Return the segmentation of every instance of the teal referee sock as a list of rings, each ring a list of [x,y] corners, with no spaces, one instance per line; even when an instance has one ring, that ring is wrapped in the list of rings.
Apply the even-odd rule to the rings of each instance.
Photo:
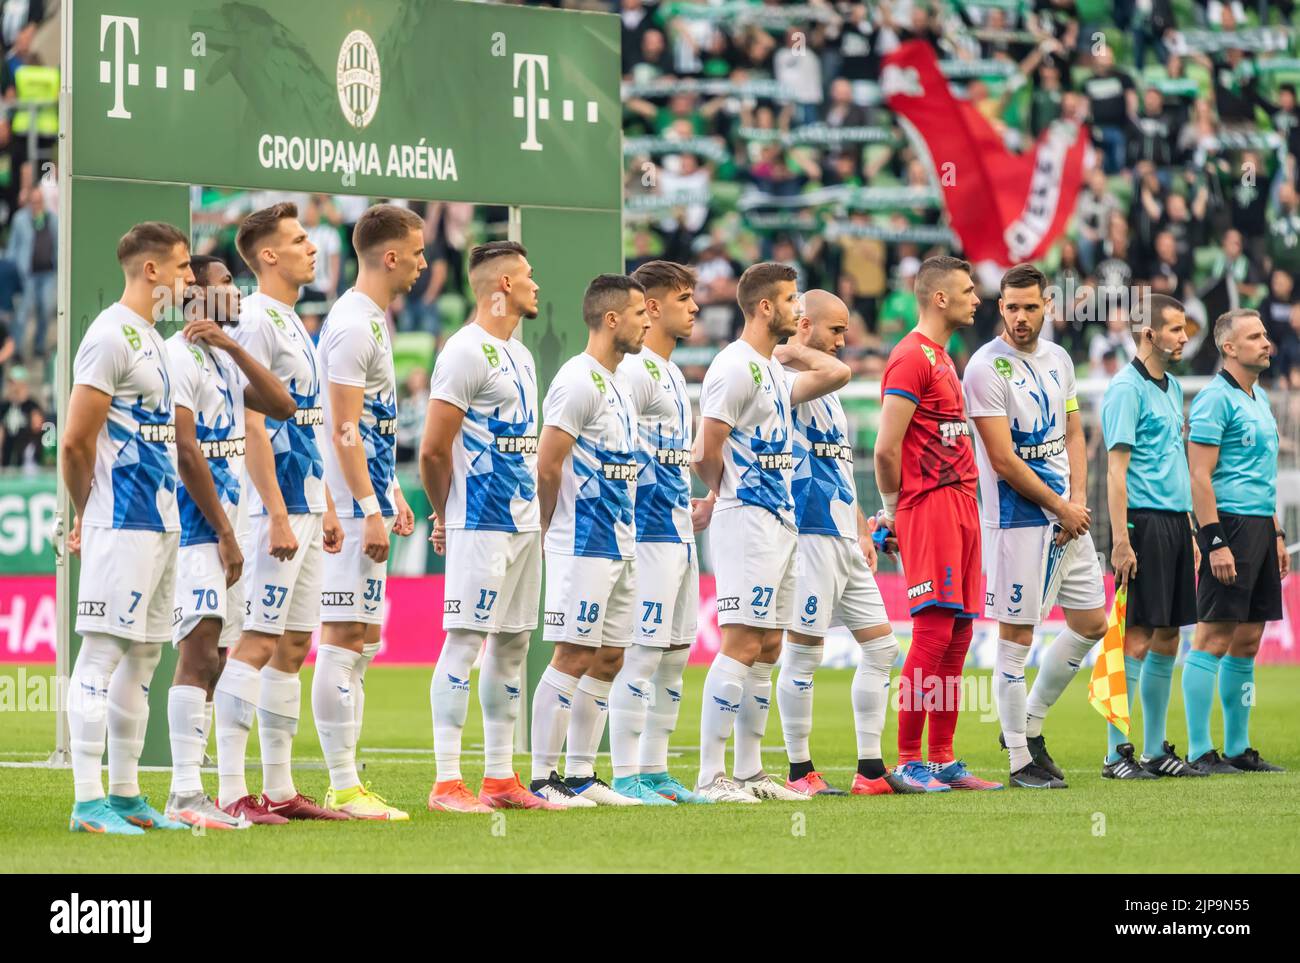
[[[1139,679],[1142,671],[1143,661],[1125,654],[1124,660],[1127,689],[1128,705],[1130,717],[1130,729],[1135,707],[1139,700]],[[1108,748],[1106,763],[1111,764],[1119,760],[1117,748],[1120,744],[1131,741],[1131,737],[1127,736],[1112,724],[1107,723],[1107,738]]]
[[[1173,670],[1177,656],[1162,655],[1154,651],[1148,651],[1143,664],[1140,681],[1141,699],[1143,707],[1144,735],[1143,757],[1150,759],[1163,755],[1163,744],[1166,740],[1166,727],[1168,707],[1171,695]]]
[[[1220,662],[1218,675],[1219,693],[1224,715],[1225,741],[1225,756],[1236,756],[1242,754],[1249,746],[1248,730],[1250,709],[1255,700],[1254,673],[1254,659],[1224,656]]]
[[[1211,712],[1217,686],[1220,658],[1206,651],[1192,650],[1188,655],[1184,664],[1182,683],[1188,734],[1187,760],[1198,759],[1213,748],[1211,736]]]

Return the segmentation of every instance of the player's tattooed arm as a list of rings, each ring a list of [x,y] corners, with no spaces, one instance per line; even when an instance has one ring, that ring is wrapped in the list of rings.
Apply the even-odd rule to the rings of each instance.
[[[994,472],[1017,492],[1058,517],[1065,537],[1076,538],[1087,532],[1090,525],[1090,512],[1085,505],[1069,501],[1045,483],[1016,452],[1012,439],[1008,418],[1004,415],[974,416],[974,422]]]
[[[210,467],[198,443],[193,410],[179,403],[174,409],[176,432],[177,466],[179,477],[188,494],[217,535],[219,557],[223,567],[227,587],[234,585],[239,579],[242,571],[243,557],[232,526],[217,493]]]
[[[774,359],[783,365],[792,363],[803,370],[791,381],[790,393],[792,405],[798,405],[834,392],[845,386],[851,378],[851,370],[848,365],[828,353],[792,341],[776,347],[773,353]]]
[[[1112,552],[1111,563],[1118,582],[1124,583],[1137,574],[1137,560],[1129,538],[1128,520],[1127,473],[1131,457],[1131,450],[1127,445],[1116,444],[1108,451],[1107,474],[1107,490],[1112,539]]]
[[[715,497],[719,493],[724,471],[724,448],[726,440],[732,430],[732,426],[721,420],[710,417],[702,417],[700,423],[700,428],[692,455],[692,466],[696,474]]]
[[[361,506],[364,516],[362,525],[363,553],[375,563],[385,563],[390,549],[386,526],[379,510],[375,490],[368,471],[365,448],[359,427],[363,408],[365,389],[359,385],[344,384],[332,381],[328,384],[331,418],[331,443],[347,488],[341,495],[349,496]]]
[[[97,438],[107,418],[112,399],[104,392],[85,384],[78,384],[73,387],[61,436],[63,478],[75,511],[75,521],[67,543],[68,551],[79,555],[81,524],[93,480]]]
[[[562,478],[563,466],[575,443],[575,437],[564,430],[553,425],[543,427],[539,443],[538,458],[538,495],[541,524],[543,533],[548,529],[555,509]]]
[[[1212,487],[1212,476],[1220,457],[1220,447],[1189,440],[1187,448],[1193,507],[1196,525],[1206,534],[1217,531],[1220,523],[1216,497]],[[1235,558],[1225,539],[1225,544],[1210,551],[1209,557],[1212,574],[1223,584],[1230,585],[1236,581]],[[1200,546],[1193,542],[1199,553]],[[1199,556],[1196,560],[1199,569]]]
[[[445,518],[446,505],[452,478],[452,450],[454,441],[461,429],[465,413],[462,409],[451,403],[440,399],[431,399],[428,405],[419,451],[419,474],[427,496],[437,519]]]

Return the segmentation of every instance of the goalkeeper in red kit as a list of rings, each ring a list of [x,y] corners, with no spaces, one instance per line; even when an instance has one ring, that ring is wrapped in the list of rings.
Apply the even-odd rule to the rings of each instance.
[[[956,332],[973,324],[978,299],[969,263],[950,256],[927,258],[915,278],[919,324],[892,351],[882,381],[882,412],[875,454],[876,477],[884,507],[877,518],[900,550],[913,622],[912,641],[900,675],[897,778],[927,791],[1002,789],[1002,785],[977,778],[953,754],[953,738],[959,709],[963,666],[972,636],[972,620],[982,611],[980,522],[977,498],[977,470],[960,380],[945,346]],[[929,763],[922,759],[921,740],[928,716]]]

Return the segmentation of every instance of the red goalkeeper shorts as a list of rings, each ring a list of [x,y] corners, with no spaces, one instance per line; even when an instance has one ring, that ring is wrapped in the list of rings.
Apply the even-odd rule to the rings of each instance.
[[[954,484],[936,489],[909,508],[898,510],[895,518],[900,552],[907,585],[908,606],[912,615],[930,605],[950,609],[960,616],[976,617],[983,612],[984,600],[981,593],[981,528],[977,501]]]

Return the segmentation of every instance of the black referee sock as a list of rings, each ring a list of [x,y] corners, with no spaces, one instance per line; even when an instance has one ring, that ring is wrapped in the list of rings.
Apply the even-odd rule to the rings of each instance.
[[[789,778],[792,782],[803,778],[816,769],[811,760],[799,763],[790,763]]]
[[[887,771],[881,759],[858,759],[857,772],[865,778],[872,779],[877,779],[886,775]]]

